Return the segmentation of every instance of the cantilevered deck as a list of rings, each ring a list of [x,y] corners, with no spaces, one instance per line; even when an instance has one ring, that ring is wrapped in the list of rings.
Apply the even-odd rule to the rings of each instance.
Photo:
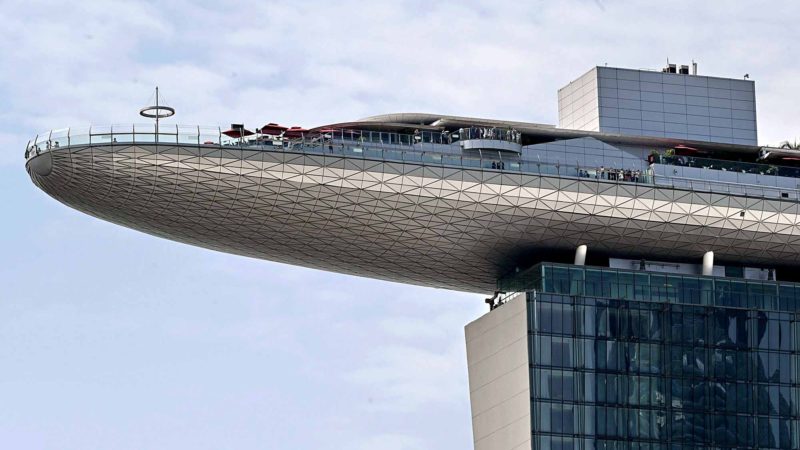
[[[158,236],[216,250],[314,268],[421,285],[476,292],[493,292],[499,277],[536,261],[554,259],[585,243],[594,254],[622,257],[699,260],[705,251],[714,250],[719,261],[780,266],[800,263],[800,212],[795,188],[754,186],[752,191],[735,194],[724,191],[725,182],[699,179],[680,188],[644,169],[638,178],[602,178],[595,167],[530,158],[543,134],[560,132],[509,125],[522,136],[464,149],[469,126],[463,124],[437,129],[430,124],[384,126],[364,129],[323,127],[294,140],[255,135],[251,140],[226,139],[218,130],[189,127],[121,127],[51,133],[33,141],[26,151],[28,170],[35,184],[59,201],[93,216]],[[582,136],[561,139],[589,139],[600,147],[609,145],[603,136],[582,132]],[[759,149],[725,144],[726,151],[755,152]],[[667,144],[658,139],[637,137],[655,146]],[[520,144],[520,150],[495,147]]]

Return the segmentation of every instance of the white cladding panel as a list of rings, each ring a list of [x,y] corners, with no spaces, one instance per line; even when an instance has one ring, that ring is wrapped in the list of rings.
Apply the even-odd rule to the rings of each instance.
[[[520,294],[465,327],[474,446],[475,450],[513,450],[519,448],[530,449],[531,431],[531,399],[528,357],[527,311],[525,294]]]
[[[628,135],[663,137],[701,141],[748,145],[757,145],[757,126],[754,82],[746,79],[732,79],[605,67],[597,67],[559,91],[559,127]],[[595,98],[587,98],[592,92],[597,94]],[[577,119],[591,117],[592,121]],[[590,91],[586,86],[595,86]]]

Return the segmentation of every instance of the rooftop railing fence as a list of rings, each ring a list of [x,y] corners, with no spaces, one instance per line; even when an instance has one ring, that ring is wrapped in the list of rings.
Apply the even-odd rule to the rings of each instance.
[[[295,139],[257,133],[243,138],[227,137],[220,127],[180,126],[160,126],[157,131],[153,123],[58,129],[38,136],[26,146],[26,158],[60,147],[82,145],[147,144],[162,144],[226,146],[274,151],[290,151],[308,153],[327,154],[436,165],[499,170],[526,173],[592,179],[607,182],[627,182],[651,184],[701,192],[719,192],[735,195],[746,195],[774,198],[800,199],[800,190],[721,181],[659,176],[657,181],[649,173],[637,173],[633,176],[615,176],[612,180],[605,174],[598,173],[598,168],[582,165],[577,161],[573,164],[532,161],[495,151],[485,151],[478,156],[442,152],[440,145],[455,144],[461,139],[485,138],[487,131],[476,127],[464,128],[448,133],[426,130],[411,134],[367,130],[333,129],[304,133]],[[697,167],[741,169],[785,176],[800,175],[800,169],[747,163],[681,156],[662,156],[656,161],[664,164],[687,165]],[[498,139],[518,139],[512,130],[501,130],[487,136]],[[615,171],[606,167],[605,172]]]
[[[730,195],[739,195],[778,199],[800,200],[800,189],[794,189],[782,187],[773,187],[761,185],[723,181],[713,180],[706,180],[673,176],[654,176],[655,184],[659,186],[668,187],[675,189],[682,189],[697,192],[705,192],[722,193]]]
[[[761,175],[770,175],[800,178],[800,167],[794,167],[755,163],[715,159],[689,156],[665,155],[658,155],[655,162],[677,166],[703,168],[709,169]]]
[[[157,130],[154,124],[134,124],[130,125],[96,126],[53,130],[30,141],[26,150],[41,152],[61,146],[119,143],[165,143],[207,145],[227,145],[238,146],[280,142],[289,144],[298,142],[311,143],[321,139],[330,139],[344,141],[378,143],[388,145],[413,146],[421,144],[453,144],[462,139],[489,139],[509,141],[519,141],[521,135],[514,130],[482,127],[464,128],[452,132],[423,130],[410,134],[365,130],[335,129],[307,132],[296,138],[286,138],[278,136],[258,133],[244,138],[234,138],[226,136],[221,128],[215,127],[185,126],[160,126]]]
[[[296,138],[286,138],[269,135],[256,134],[242,138],[233,138],[226,136],[221,128],[189,126],[161,126],[157,133],[154,124],[97,126],[56,130],[38,136],[27,145],[25,159],[56,148],[80,145],[167,144],[234,147],[272,151],[284,151],[357,157],[403,162],[422,163],[434,165],[489,169],[536,174],[601,179],[594,176],[598,168],[567,164],[520,160],[518,156],[506,155],[497,151],[485,151],[477,157],[453,153],[446,153],[436,149],[433,144],[444,145],[455,143],[463,136],[470,136],[470,129],[464,129],[449,133],[426,130],[411,134],[364,130],[334,129],[304,133]],[[642,183],[652,183],[652,178],[642,173],[635,182]],[[497,134],[498,139],[512,138],[511,134]],[[616,182],[633,182],[619,177]]]

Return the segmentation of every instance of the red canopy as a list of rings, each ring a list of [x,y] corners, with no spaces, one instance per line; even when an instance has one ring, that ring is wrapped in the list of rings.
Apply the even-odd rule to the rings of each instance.
[[[284,132],[284,137],[290,138],[294,138],[301,137],[303,133],[307,133],[309,130],[303,128],[299,126],[293,126]]]
[[[279,135],[289,128],[275,123],[269,123],[260,128],[260,133],[264,134],[275,135]]]
[[[240,138],[244,136],[249,136],[254,134],[254,132],[241,128],[243,129],[232,129],[224,131],[223,132],[224,135],[234,138]]]

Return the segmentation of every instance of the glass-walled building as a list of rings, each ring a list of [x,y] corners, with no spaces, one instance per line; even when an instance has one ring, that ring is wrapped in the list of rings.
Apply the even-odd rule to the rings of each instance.
[[[501,360],[515,359],[502,352],[512,346],[485,329],[525,327],[527,381],[530,412],[528,417],[530,442],[516,447],[499,444],[492,436],[509,432],[492,426],[500,423],[491,417],[514,417],[514,400],[503,402],[503,395],[494,395],[494,404],[481,405],[488,383],[481,383],[480,363],[469,362],[476,449],[493,448],[644,450],[737,448],[746,449],[800,449],[800,422],[798,372],[800,291],[793,283],[667,274],[617,269],[541,264],[500,284],[524,292],[486,316],[508,307],[517,313],[497,327],[487,327],[478,320],[467,327],[468,356],[493,352],[484,348],[496,344]]]

